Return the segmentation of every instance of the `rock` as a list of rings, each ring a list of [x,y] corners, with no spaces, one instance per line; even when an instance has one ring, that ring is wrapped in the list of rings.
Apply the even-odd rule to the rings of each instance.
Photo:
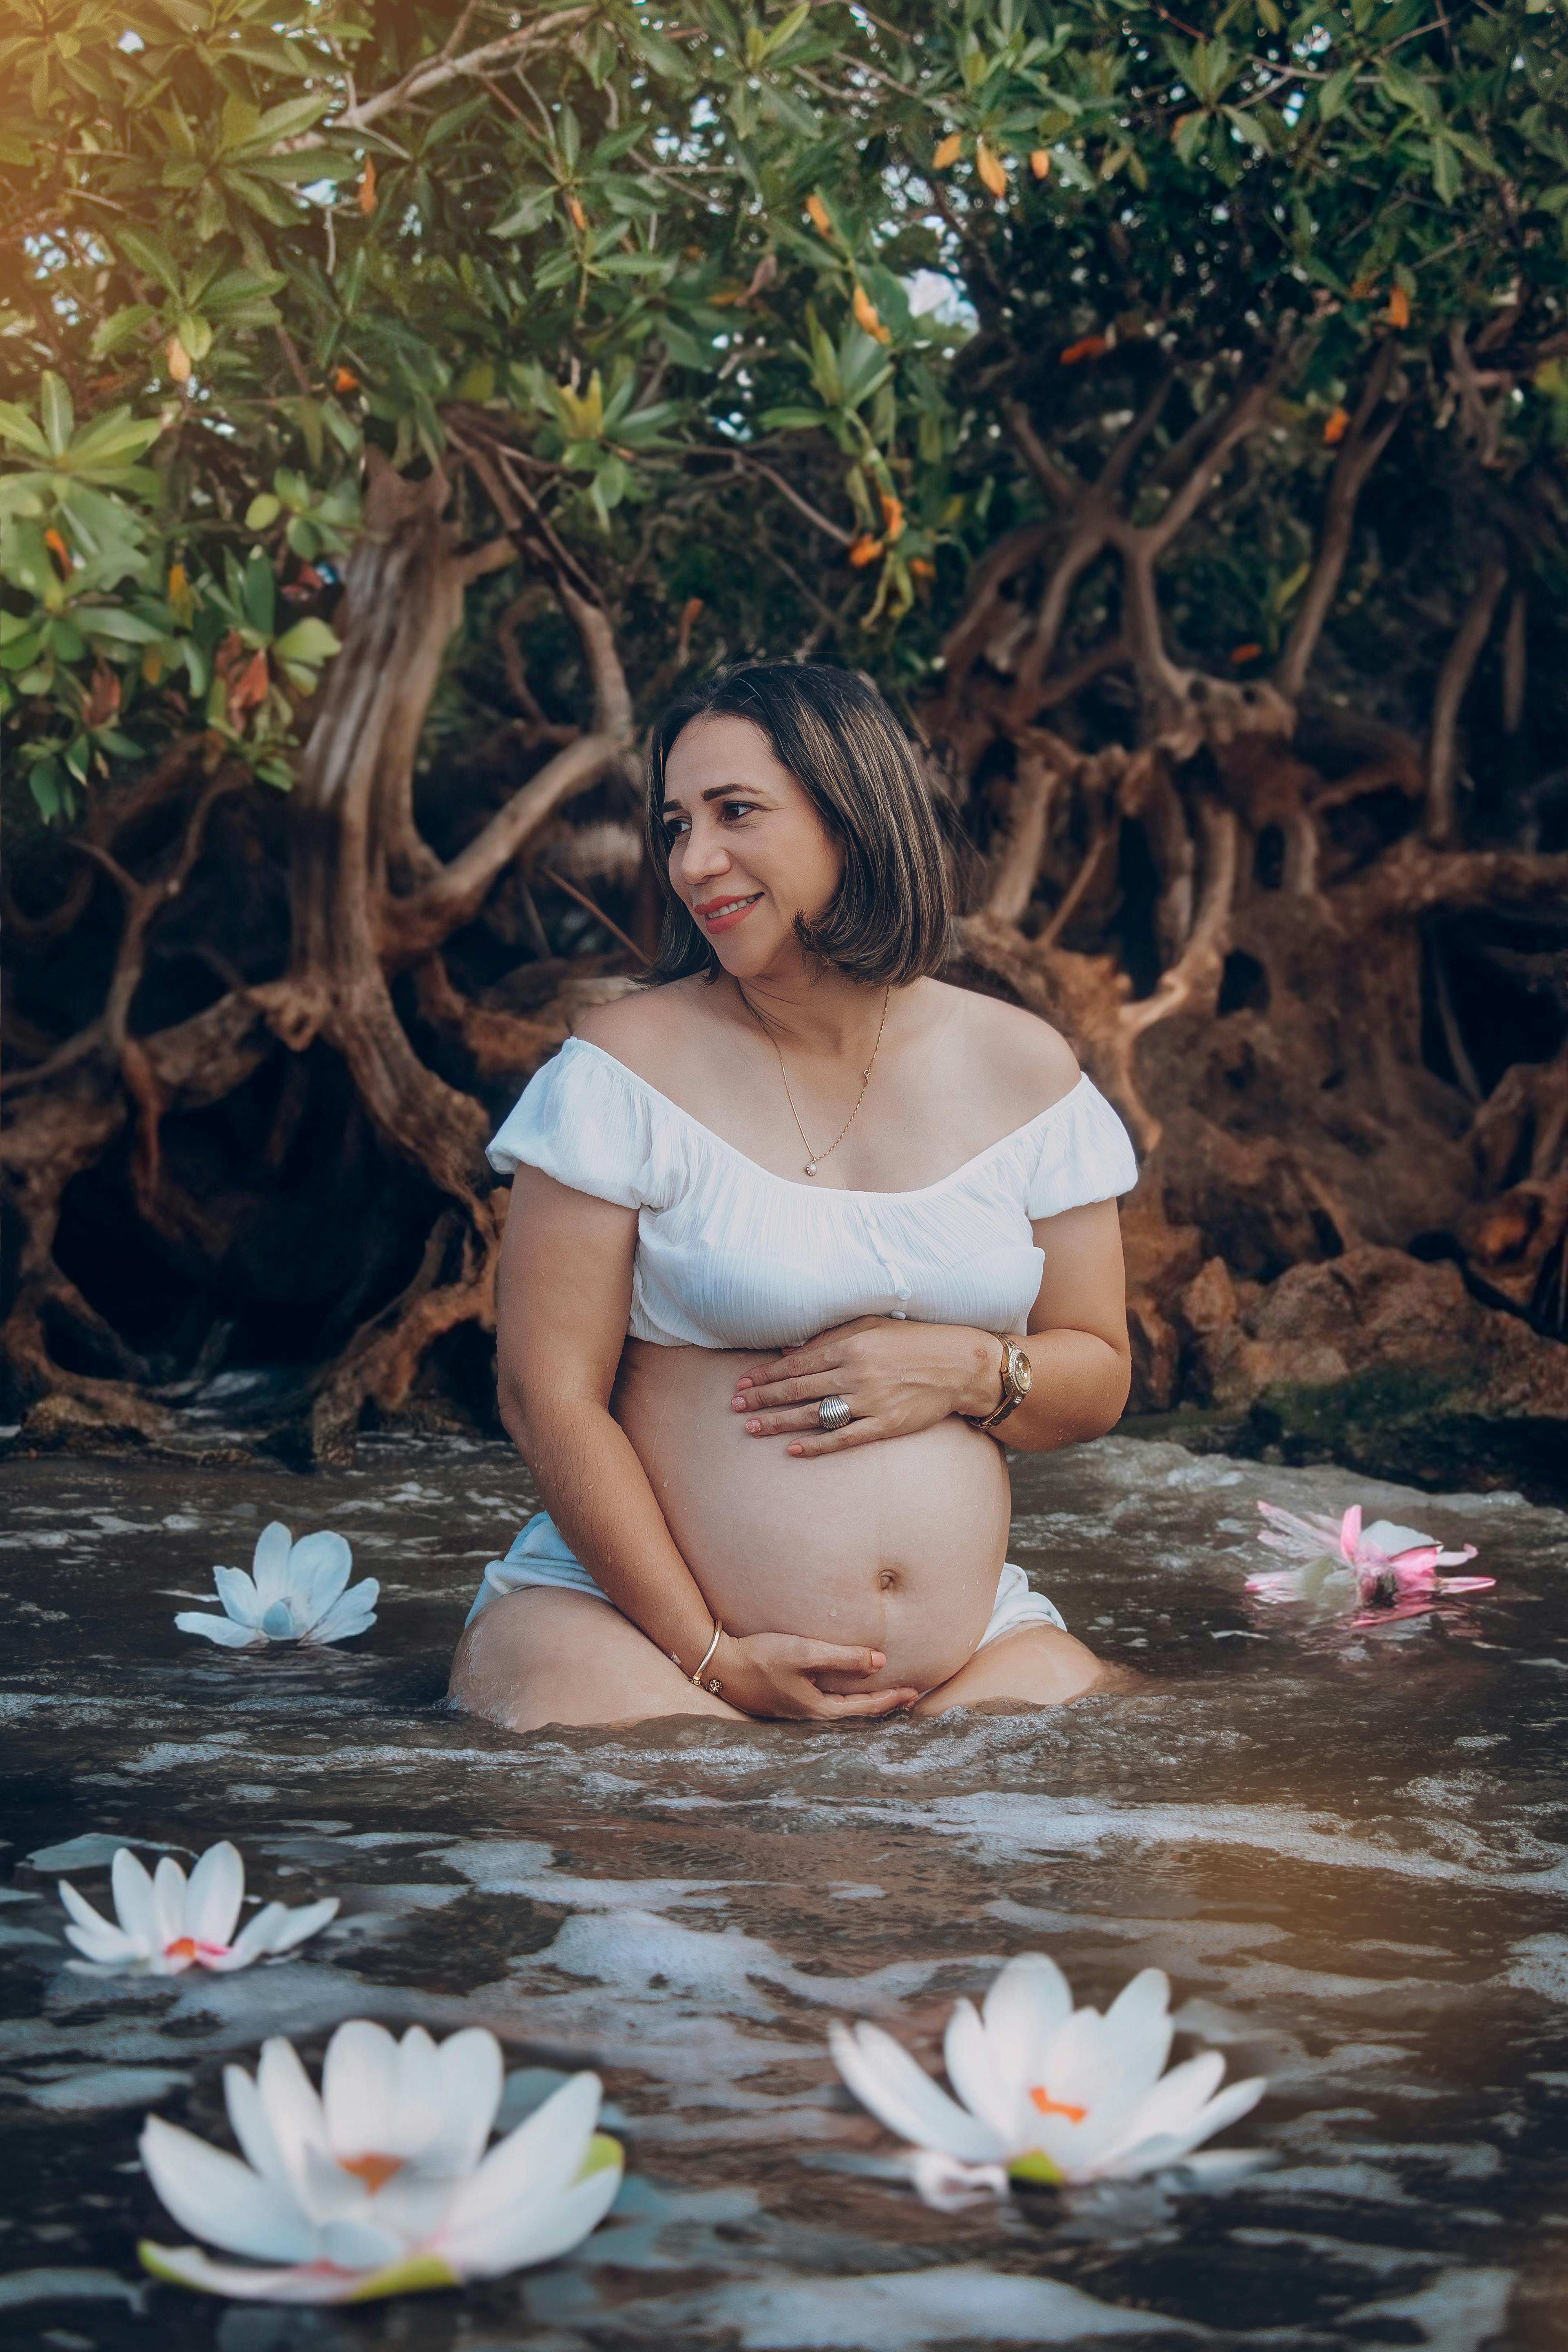
[[[1292,1463],[1337,1457],[1363,1469],[1426,1485],[1519,1485],[1549,1497],[1568,1491],[1568,1348],[1535,1331],[1522,1318],[1483,1305],[1469,1294],[1457,1265],[1417,1261],[1400,1250],[1363,1246],[1325,1263],[1292,1268],[1269,1286],[1233,1283],[1222,1259],[1211,1258],[1176,1297],[1172,1315],[1184,1341],[1183,1388],[1193,1402],[1238,1417],[1230,1439],[1252,1451],[1277,1444]]]

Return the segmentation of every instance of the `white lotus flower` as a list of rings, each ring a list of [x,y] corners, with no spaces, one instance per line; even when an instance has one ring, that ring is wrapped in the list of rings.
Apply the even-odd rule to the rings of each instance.
[[[244,1864],[237,1848],[226,1840],[209,1848],[197,1861],[189,1878],[173,1857],[163,1856],[152,1875],[128,1847],[117,1850],[111,1865],[111,1887],[118,1924],[112,1926],[63,1878],[58,1890],[72,1921],[66,1937],[84,1957],[67,1965],[84,1974],[125,1973],[174,1975],[195,1966],[224,1973],[290,1950],[322,1927],[340,1908],[335,1895],[293,1909],[275,1901],[261,1907],[236,1937],[244,1893]]]
[[[262,1530],[255,1546],[251,1573],[218,1565],[214,1570],[216,1596],[225,1613],[186,1610],[174,1615],[176,1628],[231,1648],[258,1646],[271,1642],[336,1643],[360,1634],[374,1623],[380,1582],[370,1578],[345,1591],[352,1568],[352,1549],[342,1536],[323,1530],[292,1543],[289,1528],[275,1520]]]
[[[142,2263],[156,2277],[226,2296],[297,2304],[341,2304],[491,2277],[554,2258],[582,2241],[605,2216],[620,2185],[624,2158],[619,2143],[596,2130],[602,2084],[591,2072],[574,2075],[509,2136],[484,2152],[503,2088],[500,2046],[486,2028],[464,2029],[438,2044],[419,2026],[399,2042],[380,2024],[353,2020],[335,2030],[325,2053],[320,2095],[288,2039],[265,2042],[255,2079],[237,2065],[224,2070],[227,2111],[244,2161],[152,2115],[147,2118],[139,2150],[154,2189],[180,2225],[267,2268],[216,2261],[199,2247],[139,2246]]]
[[[978,2012],[967,1999],[957,2001],[946,2030],[943,2057],[961,2106],[891,2037],[868,2023],[830,2029],[832,2053],[845,2083],[886,2126],[914,2145],[910,2168],[925,2201],[948,2210],[981,2189],[1005,2194],[1010,2181],[1058,2184],[1133,2178],[1178,2165],[1211,2186],[1258,2163],[1252,2150],[1192,2155],[1201,2142],[1254,2107],[1267,2085],[1261,2077],[1217,2089],[1226,2070],[1222,2055],[1207,2051],[1163,2074],[1173,2037],[1168,1979],[1160,1969],[1144,1969],[1128,1984],[1104,2016],[1091,2007],[1074,2011],[1068,1981],[1048,1956],[1021,1955],[1003,1968]]]

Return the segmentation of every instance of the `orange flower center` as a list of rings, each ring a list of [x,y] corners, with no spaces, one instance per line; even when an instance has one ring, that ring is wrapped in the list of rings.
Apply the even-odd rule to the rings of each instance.
[[[1044,2086],[1032,2086],[1029,2092],[1030,2100],[1042,2116],[1060,2116],[1075,2125],[1082,2123],[1089,2112],[1086,2106],[1054,2102]]]
[[[174,1940],[165,1947],[165,1957],[191,1960],[205,1957],[220,1956],[227,1950],[228,1947],[185,1936]]]
[[[339,2159],[341,2168],[363,2180],[373,2194],[376,2191],[402,2167],[404,2159],[374,2153],[367,2153],[351,2159]]]

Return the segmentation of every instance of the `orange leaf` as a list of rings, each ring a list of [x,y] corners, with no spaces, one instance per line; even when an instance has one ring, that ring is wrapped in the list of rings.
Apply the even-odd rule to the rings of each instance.
[[[883,551],[883,541],[864,531],[857,535],[848,551],[848,562],[854,568],[860,568],[876,560]]]
[[[188,381],[192,373],[192,361],[177,334],[170,334],[165,344],[166,363],[169,374],[175,383],[183,384]]]
[[[1376,281],[1359,279],[1352,282],[1349,289],[1352,299],[1365,300],[1372,299],[1376,290]]]
[[[227,707],[230,725],[242,725],[245,715],[265,700],[269,684],[266,648],[258,648],[237,677],[229,683],[227,689]]]
[[[361,388],[360,379],[347,367],[339,365],[334,372],[331,389],[342,395]]]
[[[1259,644],[1249,642],[1233,648],[1228,657],[1234,666],[1243,666],[1258,658],[1264,650]]]
[[[819,194],[814,192],[806,199],[805,208],[814,225],[820,234],[826,237],[830,237],[832,234],[832,223],[825,203]]]
[[[909,568],[912,575],[922,580],[930,580],[935,577],[935,566],[927,559],[916,557],[910,559]]]
[[[68,544],[58,530],[51,528],[44,532],[45,544],[55,558],[62,573],[68,575],[73,567],[71,555]]]
[[[857,283],[854,290],[853,308],[855,319],[863,330],[883,344],[890,342],[890,333],[881,323],[878,312],[860,285]]]
[[[374,158],[367,154],[358,184],[357,206],[363,215],[369,215],[374,211],[376,201],[376,173]]]
[[[107,726],[120,709],[121,694],[120,678],[114,671],[100,660],[95,667],[89,689],[84,700],[82,714],[84,725],[90,730]]]
[[[157,646],[149,646],[144,650],[140,667],[142,679],[148,686],[156,687],[160,681],[163,674],[163,663],[162,654]]]
[[[1031,151],[1028,160],[1031,171],[1037,181],[1043,181],[1048,176],[1051,167],[1051,157],[1048,150],[1041,148]]]
[[[692,596],[688,598],[682,607],[680,617],[680,626],[689,628],[694,622],[704,608],[704,600],[697,596]]]
[[[1005,196],[1008,185],[1005,168],[990,145],[983,139],[976,143],[976,168],[982,182],[994,197],[1000,199]]]
[[[1097,360],[1109,349],[1108,340],[1104,335],[1091,334],[1077,341],[1062,350],[1058,354],[1060,365],[1068,366]]]
[[[1410,324],[1411,308],[1409,298],[1402,287],[1395,285],[1390,291],[1386,314],[1388,322],[1394,330],[1402,330]]]
[[[959,158],[963,149],[963,138],[959,132],[954,131],[948,134],[940,142],[933,153],[932,167],[938,171],[949,168]]]
[[[901,503],[896,496],[884,491],[879,493],[884,521],[887,541],[895,541],[902,533],[904,527],[904,515]]]
[[[1322,433],[1322,440],[1326,445],[1332,446],[1340,442],[1344,436],[1351,422],[1347,409],[1337,405],[1325,419]]]

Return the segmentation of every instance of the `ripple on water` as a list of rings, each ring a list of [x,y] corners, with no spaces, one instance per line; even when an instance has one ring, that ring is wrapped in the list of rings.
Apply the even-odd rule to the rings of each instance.
[[[0,2061],[10,2189],[0,2288],[8,2339],[129,2352],[155,2323],[174,2352],[363,2352],[363,2347],[889,2347],[1141,2339],[1332,2347],[1550,2345],[1568,2242],[1568,1868],[1560,1769],[1568,1669],[1568,1520],[1509,1496],[1422,1497],[1332,1472],[1273,1469],[1117,1438],[1016,1470],[1014,1553],[1099,1649],[1137,1657],[1142,1687],[1050,1715],[992,1713],[854,1732],[691,1722],[513,1740],[443,1708],[446,1668],[478,1572],[533,1507],[525,1475],[503,1449],[368,1442],[353,1471],[189,1470],[62,1460],[9,1462],[2,1709],[10,1762]],[[286,2031],[314,2061],[334,2024],[356,2013],[442,2031],[482,2021],[507,2045],[509,2123],[576,2065],[600,2067],[634,2167],[609,2224],[570,2259],[522,2279],[349,2316],[208,2305],[135,2279],[134,2238],[167,2232],[133,2155],[146,2105],[222,2141],[221,2063]],[[914,2201],[889,2142],[836,2083],[824,2045],[834,2015],[877,2018],[934,2069],[950,2002],[1025,1948],[1049,1948],[1083,1998],[1101,2003],[1140,1966],[1170,1970],[1181,2031],[1274,2084],[1237,2137],[1270,2148],[1276,2167],[1217,2198],[1180,2197],[1160,2182],[1042,2196],[944,2220]],[[341,1914],[301,1958],[228,1977],[98,1982],[69,1974],[54,1883],[64,1874],[100,1905],[117,1843],[186,1857],[223,1833],[243,1845],[253,1895],[339,1895]],[[1258,1492],[1294,1509],[1363,1505],[1479,1547],[1500,1586],[1467,1609],[1369,1635],[1257,1613],[1243,1594]],[[384,1589],[378,1627],[345,1653],[219,1656],[174,1633],[173,1611],[271,1518],[342,1528]]]

